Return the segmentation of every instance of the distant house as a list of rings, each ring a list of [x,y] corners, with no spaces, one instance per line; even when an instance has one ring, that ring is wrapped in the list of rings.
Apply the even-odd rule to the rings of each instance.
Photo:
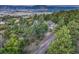
[[[5,24],[5,20],[4,22],[3,19],[0,19],[0,24]]]
[[[0,24],[4,24],[6,23],[1,21]]]

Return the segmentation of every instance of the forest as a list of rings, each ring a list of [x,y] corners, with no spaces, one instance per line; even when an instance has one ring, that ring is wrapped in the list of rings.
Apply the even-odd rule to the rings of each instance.
[[[55,36],[54,40],[51,40],[51,42],[45,51],[45,54],[75,54],[79,53],[79,10],[70,10],[68,11],[63,11],[57,12],[50,14],[42,14],[38,15],[36,14],[32,16],[31,16],[28,18],[19,17],[9,16],[0,17],[1,20],[5,22],[5,24],[0,24],[0,35],[2,36],[3,40],[0,40],[0,54],[30,54],[38,48],[40,47],[38,46],[45,36],[45,33],[50,32]],[[49,26],[50,24],[48,23],[53,23],[55,27],[52,28],[54,29],[50,29]],[[32,45],[34,46],[31,46]]]

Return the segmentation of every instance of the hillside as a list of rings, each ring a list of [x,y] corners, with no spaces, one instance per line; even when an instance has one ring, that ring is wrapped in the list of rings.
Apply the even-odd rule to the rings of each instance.
[[[34,15],[27,17],[29,18],[25,18],[22,16],[17,17],[13,16],[9,16],[7,15],[3,17],[0,17],[1,22],[5,22],[6,23],[1,23],[0,26],[0,33],[1,31],[0,35],[1,39],[0,37],[0,53],[3,54],[27,54],[34,53],[38,54],[41,53],[41,54],[45,53],[48,54],[46,53],[53,54],[74,54],[79,53],[79,10],[71,10],[67,11],[63,11],[57,12],[50,14],[39,14],[41,15],[35,14]],[[44,8],[43,6],[42,8]]]

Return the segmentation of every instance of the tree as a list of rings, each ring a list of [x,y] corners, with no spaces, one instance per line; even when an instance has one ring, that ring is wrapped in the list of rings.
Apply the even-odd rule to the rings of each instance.
[[[24,45],[25,44],[23,40],[19,40],[17,36],[15,34],[11,34],[11,36],[9,40],[5,42],[7,43],[4,44],[4,47],[0,49],[0,53],[13,53],[11,54],[17,53],[21,53],[22,52],[22,48]]]
[[[72,38],[76,40],[79,39],[79,24],[77,20],[77,23],[74,19],[73,21],[69,22],[68,27],[70,31],[70,33],[72,37]]]
[[[79,42],[78,44],[79,38],[79,21],[77,20],[72,20],[74,21],[70,21],[68,25],[68,29],[69,27],[70,33],[71,35],[76,48],[76,51],[74,52],[79,53],[79,45],[78,47]]]
[[[55,41],[51,43],[49,48],[48,49],[48,53],[64,53],[62,54],[67,53],[73,53],[74,51],[74,47],[71,37],[72,36],[68,33],[70,33],[69,29],[65,26],[61,27],[56,33],[56,37]]]
[[[35,36],[41,38],[39,37],[43,36],[46,31],[47,33],[48,28],[47,23],[43,20],[36,20],[33,24],[33,32]]]

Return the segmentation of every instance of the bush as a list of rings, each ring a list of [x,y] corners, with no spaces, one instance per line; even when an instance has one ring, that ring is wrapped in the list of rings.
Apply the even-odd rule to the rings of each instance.
[[[0,25],[0,31],[3,30],[5,30],[6,29],[6,25]]]

